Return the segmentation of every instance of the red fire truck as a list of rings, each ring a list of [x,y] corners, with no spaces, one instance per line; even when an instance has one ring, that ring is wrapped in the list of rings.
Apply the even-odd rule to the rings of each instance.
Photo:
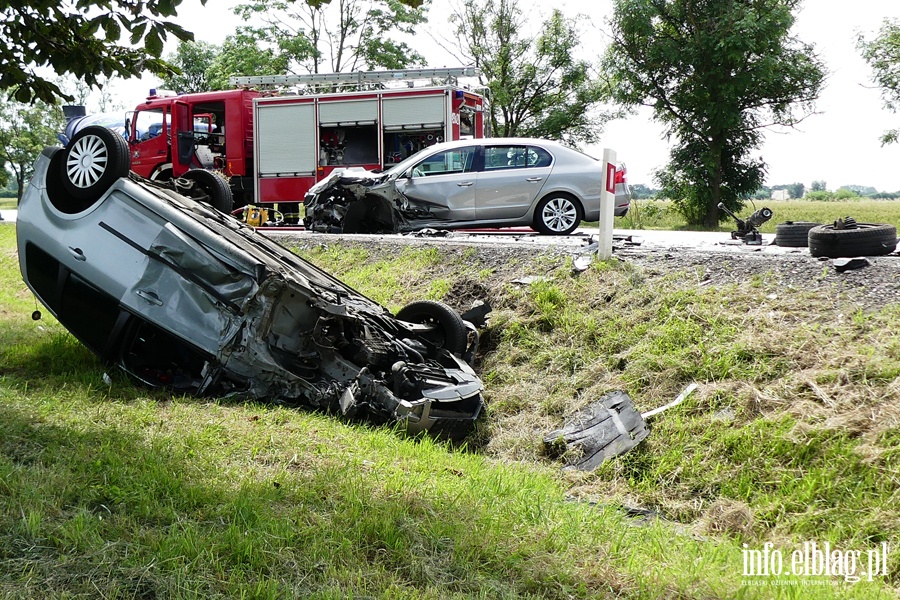
[[[231,80],[241,89],[194,94],[154,93],[130,113],[126,126],[132,157],[132,170],[153,180],[180,177],[193,168],[219,171],[228,178],[237,207],[252,203],[277,203],[289,222],[296,222],[299,204],[310,187],[337,167],[384,168],[429,145],[446,140],[484,137],[483,97],[456,85],[456,77],[478,75],[473,68],[425,69],[289,76],[236,77]],[[407,86],[364,91],[316,93],[324,86],[332,89],[349,86],[370,87],[405,81]],[[306,91],[303,95],[280,94],[265,88],[303,85]],[[448,83],[415,88],[414,81],[442,79]]]

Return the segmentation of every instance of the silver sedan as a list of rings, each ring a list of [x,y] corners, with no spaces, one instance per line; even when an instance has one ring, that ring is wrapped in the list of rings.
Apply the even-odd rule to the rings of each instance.
[[[382,173],[353,169],[338,170],[312,188],[306,198],[306,227],[313,230],[376,233],[432,228],[453,228],[530,226],[542,233],[564,235],[573,232],[583,220],[594,221],[599,219],[603,166],[597,159],[552,141],[526,138],[488,138],[440,143],[420,151]],[[621,166],[617,172],[615,214],[622,215],[628,211],[630,193]]]

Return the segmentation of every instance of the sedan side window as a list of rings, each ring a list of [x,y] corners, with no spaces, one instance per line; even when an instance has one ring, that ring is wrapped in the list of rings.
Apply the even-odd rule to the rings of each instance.
[[[485,170],[492,170],[516,168],[545,167],[552,163],[552,157],[549,152],[540,147],[524,146],[490,146],[485,148]]]
[[[412,177],[417,177],[472,172],[476,148],[473,146],[449,150],[432,155],[422,161],[412,168]]]

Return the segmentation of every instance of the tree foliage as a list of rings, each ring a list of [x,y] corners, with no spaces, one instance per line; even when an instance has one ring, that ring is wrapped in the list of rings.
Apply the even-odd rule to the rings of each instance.
[[[166,58],[169,62],[178,68],[180,72],[164,79],[160,85],[164,88],[186,93],[228,89],[232,87],[229,81],[230,76],[247,75],[279,75],[287,72],[288,64],[288,55],[271,47],[263,47],[258,39],[240,28],[236,34],[227,36],[221,46],[204,42],[181,42],[175,54]]]
[[[527,22],[519,4],[510,0],[463,0],[451,17],[458,41],[456,45],[465,64],[473,64],[482,71],[482,83],[486,85],[490,99],[489,124],[493,135],[541,137],[559,140],[572,145],[594,142],[612,115],[598,109],[599,103],[607,97],[606,87],[594,73],[593,67],[588,61],[576,59],[580,38],[576,22],[555,9],[543,23],[538,34],[532,35],[526,31]]]
[[[273,49],[274,54],[287,62],[286,71],[297,73],[347,72],[358,70],[387,69],[400,69],[422,63],[422,57],[407,44],[394,39],[397,33],[414,34],[417,26],[425,21],[425,11],[420,2],[393,0],[340,0],[295,2],[291,0],[252,0],[236,6],[235,12],[246,20],[253,18],[262,21],[263,26],[242,28],[241,33],[247,40],[254,40]]]
[[[900,112],[900,21],[885,19],[877,35],[872,41],[867,41],[861,34],[858,38],[857,46],[863,57],[873,70],[873,80],[881,89],[885,107],[892,112]],[[895,143],[900,139],[900,129],[892,129],[885,132],[881,138],[882,144]]]
[[[230,88],[229,78],[233,76],[254,75],[281,75],[288,72],[290,56],[271,47],[267,47],[249,33],[240,28],[235,35],[228,36],[219,51],[213,58],[207,72],[208,83],[211,89],[217,90]]]
[[[190,93],[207,91],[211,89],[209,82],[208,71],[215,57],[220,51],[219,46],[201,41],[184,41],[179,44],[174,54],[166,57],[166,60],[180,71],[164,78],[161,83],[161,87],[179,92]]]
[[[45,147],[56,143],[56,133],[62,130],[64,123],[62,112],[58,106],[45,104],[40,101],[30,104],[24,104],[0,98],[0,160],[5,168],[0,169],[0,186],[5,186],[10,170],[18,189],[18,200],[20,200],[26,183],[32,174],[35,160],[39,154]]]
[[[146,70],[161,74],[171,73],[171,68],[161,57],[164,41],[170,33],[181,40],[192,39],[192,35],[177,24],[164,19],[174,16],[181,0],[75,0],[67,3],[54,0],[0,0],[0,40],[0,89],[11,90],[16,100],[26,102],[37,99],[49,104],[61,97],[71,100],[52,79],[38,74],[36,67],[48,67],[60,76],[71,74],[93,87],[99,87],[102,78],[139,76]]]
[[[736,212],[743,206],[743,199],[759,189],[765,174],[765,161],[750,154],[761,144],[764,129],[773,125],[792,127],[811,113],[824,83],[825,71],[812,46],[803,43],[790,34],[799,0],[615,0],[611,23],[612,41],[604,57],[604,66],[612,82],[612,92],[616,100],[626,106],[644,105],[652,107],[654,118],[664,125],[666,135],[676,141],[667,165],[657,172],[657,180],[689,223],[714,226],[727,217],[716,208],[720,201]]]

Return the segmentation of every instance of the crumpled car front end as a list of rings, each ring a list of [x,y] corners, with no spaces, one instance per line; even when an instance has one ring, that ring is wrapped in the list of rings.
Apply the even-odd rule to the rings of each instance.
[[[246,381],[246,388],[231,393],[256,398],[276,398],[285,403],[297,402],[350,417],[363,417],[382,422],[398,421],[404,423],[408,432],[437,431],[454,435],[468,430],[483,408],[482,383],[469,365],[459,357],[419,336],[414,325],[399,321],[382,308],[363,297],[347,294],[345,289],[321,286],[319,282],[274,274],[262,284],[235,335],[222,346],[218,358],[229,377]]]
[[[403,198],[396,188],[395,180],[385,173],[377,173],[359,168],[350,168],[335,170],[311,188],[304,198],[305,209],[304,226],[309,230],[327,233],[373,233],[396,232],[403,228],[406,220],[399,208]]]

